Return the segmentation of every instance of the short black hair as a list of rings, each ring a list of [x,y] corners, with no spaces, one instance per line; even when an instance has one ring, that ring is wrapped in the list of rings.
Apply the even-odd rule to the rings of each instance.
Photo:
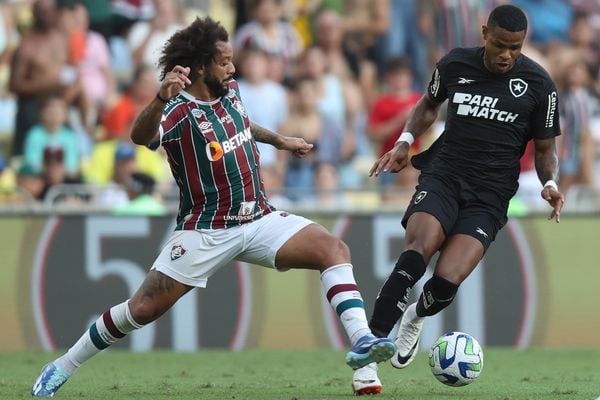
[[[163,49],[162,54],[159,60],[159,65],[162,69],[161,75],[161,79],[177,65],[190,68],[190,74],[188,77],[193,83],[197,78],[197,72],[201,67],[210,65],[214,58],[219,53],[216,44],[219,41],[227,42],[229,40],[227,32],[223,26],[209,17],[197,18],[187,27],[176,32],[167,42]]]
[[[506,4],[496,7],[489,15],[487,23],[488,27],[499,27],[511,32],[515,32],[526,31],[528,27],[527,17],[521,9],[513,5]]]

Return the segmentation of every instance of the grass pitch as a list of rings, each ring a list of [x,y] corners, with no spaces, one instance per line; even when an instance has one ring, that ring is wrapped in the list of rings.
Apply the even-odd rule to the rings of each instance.
[[[169,352],[133,353],[121,351],[109,351],[92,358],[57,392],[56,399],[97,399],[108,400],[173,399],[178,400],[195,399],[258,399],[262,400],[347,399],[353,398],[350,385],[352,372],[344,363],[344,353],[327,349],[313,351],[297,350],[261,350],[237,352],[221,351],[203,351],[195,353],[177,353]],[[412,365],[404,370],[395,370],[388,363],[380,365],[380,374],[384,387],[379,399],[425,400],[474,399],[520,400],[578,400],[597,400],[600,396],[600,349],[542,350],[520,350],[487,348],[482,376],[474,383],[462,388],[446,387],[435,379],[428,368],[426,352],[420,353]],[[0,399],[31,399],[30,388],[43,365],[56,355],[40,353],[0,353]]]

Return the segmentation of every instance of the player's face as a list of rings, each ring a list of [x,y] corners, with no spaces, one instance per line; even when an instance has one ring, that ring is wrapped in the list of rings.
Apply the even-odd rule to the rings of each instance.
[[[491,27],[483,26],[482,30],[485,43],[484,63],[487,69],[494,73],[505,73],[509,71],[514,67],[516,59],[521,51],[525,37],[527,31],[511,32],[499,27]]]
[[[233,64],[233,49],[230,43],[219,41],[216,45],[218,53],[213,59],[212,63],[206,70],[204,78],[204,82],[213,96],[220,97],[225,95],[229,92],[228,83],[232,78],[235,72],[235,68]]]

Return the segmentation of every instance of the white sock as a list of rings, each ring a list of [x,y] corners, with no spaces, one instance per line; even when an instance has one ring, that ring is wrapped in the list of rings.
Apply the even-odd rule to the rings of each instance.
[[[335,265],[325,270],[321,275],[322,284],[328,300],[337,313],[348,336],[352,345],[353,345],[363,336],[371,333],[367,320],[363,300],[356,284],[353,273],[351,263]]]
[[[129,300],[117,305],[106,311],[90,327],[68,351],[68,352],[55,361],[61,368],[71,375],[82,363],[134,330],[144,326],[135,322],[132,317],[128,305]]]

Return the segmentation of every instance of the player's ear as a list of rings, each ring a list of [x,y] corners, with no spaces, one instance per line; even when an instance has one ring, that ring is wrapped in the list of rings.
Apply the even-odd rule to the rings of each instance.
[[[482,25],[482,35],[484,40],[487,40],[488,30],[488,29],[487,25]]]

